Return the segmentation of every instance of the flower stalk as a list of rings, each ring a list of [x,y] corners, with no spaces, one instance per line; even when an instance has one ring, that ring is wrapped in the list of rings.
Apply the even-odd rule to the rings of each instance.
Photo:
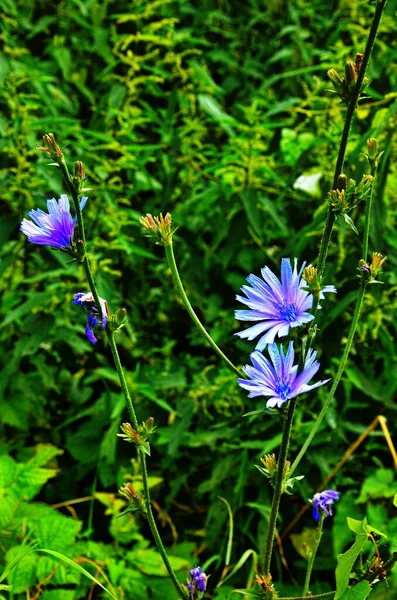
[[[309,590],[311,575],[315,559],[320,542],[322,537],[323,531],[323,524],[325,517],[325,513],[321,517],[318,528],[316,531],[316,535],[314,547],[313,547],[309,558],[305,581],[302,596],[306,597]]]
[[[194,323],[201,334],[207,341],[213,349],[224,362],[231,371],[240,376],[241,374],[239,370],[228,358],[217,345],[200,321],[192,306],[185,291],[176,263],[173,248],[173,246],[171,238],[168,242],[163,244],[164,245],[167,261],[172,274],[173,279],[175,286],[188,313]]]
[[[282,439],[278,459],[276,480],[273,497],[265,544],[265,550],[263,562],[263,571],[267,576],[270,572],[270,566],[273,548],[277,517],[282,493],[285,468],[289,445],[290,438],[295,407],[295,399],[289,401],[283,427]]]
[[[353,91],[348,105],[337,158],[334,174],[332,189],[336,189],[339,176],[342,174],[348,139],[355,111],[362,87],[366,71],[375,41],[381,18],[387,2],[387,0],[378,0],[375,11],[371,27]],[[323,274],[327,257],[330,240],[336,216],[331,205],[329,206],[320,246],[317,264],[319,275]]]
[[[187,595],[181,587],[170,562],[156,525],[151,505],[149,485],[145,453],[138,449],[145,500],[146,513],[155,543],[179,597],[183,600],[187,600]],[[95,300],[95,303],[102,318],[101,304],[86,252],[86,242],[83,218],[80,207],[78,191],[74,185],[62,154],[57,161],[69,192],[72,197],[75,207],[80,236],[83,246],[83,250],[82,263],[89,287]],[[114,332],[107,327],[106,332],[118,376],[126,403],[129,416],[135,429],[138,430],[139,426],[134,407],[122,367],[117,347],[114,336]]]
[[[342,355],[337,372],[330,391],[324,404],[307,438],[298,455],[291,466],[290,475],[294,472],[304,455],[312,440],[316,434],[327,411],[333,399],[343,373],[346,365],[358,323],[363,302],[366,286],[366,282],[362,280],[357,297],[355,309],[348,336],[347,342]]]

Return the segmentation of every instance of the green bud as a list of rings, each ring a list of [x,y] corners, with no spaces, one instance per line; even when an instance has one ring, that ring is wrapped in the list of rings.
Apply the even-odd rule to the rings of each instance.
[[[338,177],[337,184],[337,190],[345,190],[347,185],[347,178],[345,174],[341,173]]]
[[[350,61],[346,63],[345,68],[345,79],[348,86],[355,83],[357,79],[357,74],[354,63]]]
[[[339,75],[335,69],[328,69],[327,74],[332,83],[337,94],[341,96],[344,92],[344,89],[343,82]]]

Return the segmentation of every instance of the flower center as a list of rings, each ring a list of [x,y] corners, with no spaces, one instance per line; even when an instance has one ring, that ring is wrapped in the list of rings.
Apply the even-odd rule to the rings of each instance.
[[[285,321],[291,322],[296,320],[298,309],[295,303],[291,303],[286,299],[284,299],[283,304],[278,306],[280,317],[282,319]]]
[[[291,388],[289,384],[282,381],[279,381],[276,386],[276,392],[278,396],[284,400],[287,400],[288,398],[289,393],[291,392]]]

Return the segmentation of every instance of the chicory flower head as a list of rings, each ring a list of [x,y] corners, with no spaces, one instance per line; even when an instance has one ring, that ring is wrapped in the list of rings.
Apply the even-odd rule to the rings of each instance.
[[[271,362],[259,351],[253,352],[250,356],[252,365],[247,365],[242,369],[250,379],[238,379],[239,385],[250,392],[248,398],[260,396],[271,396],[266,405],[268,407],[280,407],[289,400],[301,394],[309,391],[327,383],[329,379],[308,386],[309,382],[319,369],[320,363],[316,359],[317,353],[311,349],[308,350],[302,371],[298,374],[298,365],[294,365],[294,354],[293,343],[291,340],[285,355],[282,345],[271,344],[267,347]]]
[[[191,579],[187,586],[189,591],[189,599],[194,600],[198,597],[198,593],[202,593],[205,591],[207,583],[207,578],[206,574],[202,571],[201,567],[195,567],[189,571]]]
[[[283,258],[281,262],[281,282],[266,265],[261,271],[263,280],[251,273],[247,279],[250,286],[243,286],[242,290],[247,298],[237,295],[235,299],[248,306],[250,310],[236,310],[235,315],[236,319],[244,321],[258,321],[258,323],[241,332],[235,333],[241,338],[252,340],[265,332],[257,344],[256,350],[262,351],[267,344],[272,344],[276,336],[281,337],[287,335],[290,328],[301,326],[311,321],[315,316],[306,311],[312,309],[313,295],[303,289],[307,285],[301,276],[306,263],[304,263],[298,273],[297,266],[297,258],[294,259],[294,268],[292,268],[290,259]],[[336,292],[335,286],[325,286],[320,292],[320,299],[324,299],[323,292]]]
[[[70,210],[70,204],[67,195],[63,194],[58,201],[54,199],[47,200],[47,213],[40,209],[32,209],[28,214],[33,221],[24,218],[21,223],[20,229],[28,238],[30,242],[40,245],[47,245],[56,248],[62,249],[71,247],[73,243],[73,236],[77,218],[72,216]],[[87,197],[82,197],[80,204],[81,211],[87,202]]]
[[[82,293],[77,293],[73,302],[73,304],[80,304],[86,312],[87,316],[87,323],[85,331],[87,338],[94,344],[98,343],[93,330],[100,324],[102,329],[106,328],[107,321],[107,317],[109,313],[107,303],[103,298],[99,297],[102,315],[102,319],[100,320],[99,312],[92,294],[91,292],[86,294]]]
[[[339,500],[339,493],[335,491],[331,490],[327,490],[320,493],[316,493],[311,501],[313,506],[313,516],[316,522],[321,520],[322,516],[332,516],[332,506],[335,501]]]

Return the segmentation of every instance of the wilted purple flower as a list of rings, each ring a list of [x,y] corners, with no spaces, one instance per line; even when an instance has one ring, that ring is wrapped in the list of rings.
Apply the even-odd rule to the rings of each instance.
[[[86,312],[87,316],[87,323],[85,331],[88,339],[94,344],[96,344],[97,340],[94,334],[95,327],[100,324],[102,329],[106,328],[107,318],[109,313],[107,303],[103,298],[99,297],[101,307],[102,317],[101,322],[98,309],[95,303],[95,301],[91,292],[86,294],[82,293],[77,293],[73,302],[73,304],[80,304]]]
[[[265,332],[257,344],[256,349],[262,351],[267,344],[272,344],[276,336],[281,337],[287,335],[290,328],[301,326],[310,321],[315,317],[306,311],[312,309],[313,295],[302,289],[307,284],[302,278],[302,273],[306,263],[304,263],[298,273],[297,268],[297,258],[294,259],[294,268],[292,269],[290,259],[283,258],[281,262],[281,282],[266,265],[261,271],[263,280],[251,273],[246,280],[253,287],[243,286],[242,290],[247,297],[237,295],[235,299],[248,306],[250,310],[236,310],[235,315],[236,319],[244,321],[261,321],[241,332],[235,333],[241,338],[253,339]],[[320,293],[320,300],[325,292],[336,292],[335,286],[325,286]]]
[[[196,600],[198,597],[198,592],[202,593],[206,590],[207,578],[206,573],[202,572],[201,567],[195,567],[189,571],[191,579],[187,586],[189,591],[189,600]]]
[[[270,344],[267,349],[272,363],[258,350],[249,355],[253,366],[247,365],[243,368],[244,373],[251,379],[238,379],[239,385],[250,392],[248,398],[260,396],[271,396],[266,405],[268,407],[281,407],[284,403],[298,395],[309,391],[327,383],[329,379],[311,385],[307,384],[317,372],[320,366],[319,362],[315,360],[317,353],[311,349],[308,350],[302,372],[297,375],[298,365],[294,365],[294,354],[293,343],[291,340],[285,355],[282,345]]]
[[[33,209],[27,214],[31,217],[32,221],[24,218],[20,226],[20,230],[27,236],[30,242],[41,245],[48,245],[55,248],[70,248],[72,244],[75,225],[77,218],[73,218],[70,211],[70,204],[67,195],[63,194],[58,201],[54,199],[47,200],[47,204],[48,214],[40,209]],[[82,197],[79,208],[83,209],[87,201],[87,197]]]
[[[331,490],[328,490],[315,494],[312,500],[313,508],[313,516],[316,522],[320,521],[323,515],[321,514],[320,510],[327,516],[332,516],[332,506],[335,500],[339,500],[339,493],[335,491]]]

